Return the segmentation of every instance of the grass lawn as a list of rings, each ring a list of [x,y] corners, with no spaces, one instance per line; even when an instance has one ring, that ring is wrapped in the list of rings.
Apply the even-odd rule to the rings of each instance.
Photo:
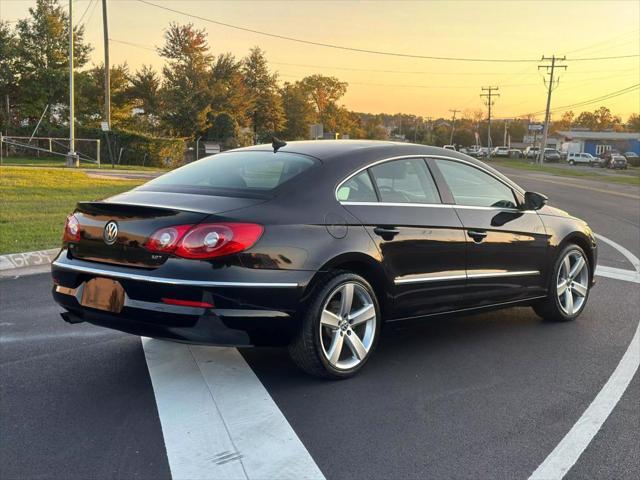
[[[13,167],[0,167],[0,254],[23,252],[41,249],[54,248],[59,245],[66,216],[73,211],[77,201],[94,200],[104,198],[132,188],[144,182],[136,180],[117,180],[89,178],[83,171],[45,168]]]
[[[631,167],[626,173],[614,174],[610,174],[608,172],[600,172],[598,168],[594,168],[593,172],[581,170],[575,167],[554,166],[546,164],[541,166],[532,163],[528,160],[504,159],[492,159],[490,160],[484,160],[490,165],[497,166],[501,166],[523,170],[538,172],[567,177],[572,177],[611,183],[633,185],[640,186],[640,176],[638,167]]]
[[[17,166],[40,167],[65,167],[65,159],[62,157],[4,157],[2,164],[4,166]],[[134,170],[157,171],[163,171],[167,169],[156,167],[151,167],[135,165],[115,165],[115,170]],[[98,167],[95,163],[87,162],[80,160],[80,169],[97,169]],[[102,163],[100,168],[106,170],[112,168],[110,163],[107,162]]]

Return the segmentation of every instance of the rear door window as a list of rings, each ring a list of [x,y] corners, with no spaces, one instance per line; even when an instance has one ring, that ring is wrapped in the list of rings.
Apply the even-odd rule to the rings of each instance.
[[[402,159],[383,163],[370,169],[376,183],[381,202],[394,203],[441,203],[440,197],[434,181],[423,159]]]

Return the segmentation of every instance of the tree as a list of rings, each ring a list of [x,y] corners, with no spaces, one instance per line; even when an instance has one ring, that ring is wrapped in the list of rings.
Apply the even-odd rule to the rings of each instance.
[[[285,119],[282,104],[282,99],[279,94],[277,84],[277,74],[270,73],[264,52],[258,47],[253,47],[243,63],[244,82],[247,88],[251,101],[249,112],[254,135],[254,142],[266,141],[270,136],[282,130],[285,124]]]
[[[17,83],[18,79],[15,74],[17,58],[17,38],[10,28],[8,23],[0,21],[0,124],[0,130],[6,131],[11,123],[11,119],[7,110],[7,105],[10,105],[12,97],[14,100],[17,93]]]
[[[636,132],[640,133],[640,116],[635,113],[630,115],[627,121],[627,129],[631,132]]]
[[[104,65],[100,64],[76,75],[76,116],[81,124],[86,126],[97,127],[103,118],[104,108]],[[131,126],[132,110],[133,106],[129,98],[128,93],[130,86],[128,66],[124,64],[111,66],[110,72],[111,114],[113,127]]]
[[[588,112],[581,112],[575,120],[573,125],[591,130],[596,130],[598,126],[598,120],[594,113]]]
[[[163,104],[162,117],[168,133],[175,136],[193,137],[198,133],[204,131],[207,126],[207,115],[211,109],[211,96],[209,87],[210,65],[213,58],[210,54],[205,31],[196,29],[191,23],[184,25],[172,23],[165,33],[165,45],[158,49],[158,53],[167,60],[167,65],[162,69],[164,78],[160,93]]]
[[[373,116],[373,117],[366,119],[363,126],[364,133],[364,137],[368,139],[377,140],[384,140],[388,138],[387,130],[385,128],[382,120],[380,116]]]
[[[561,121],[556,122],[556,130],[570,130],[573,125],[575,115],[573,111],[564,112],[560,120]]]
[[[242,69],[243,65],[241,61],[237,61],[231,53],[226,53],[218,56],[211,69],[210,88],[212,97],[211,100],[211,112],[210,119],[215,119],[218,114],[225,113],[232,116],[234,120],[239,126],[246,127],[250,125],[249,112],[252,105],[252,100],[245,84]]]
[[[149,66],[143,65],[141,69],[135,72],[130,78],[130,86],[127,93],[129,98],[137,108],[144,110],[144,115],[158,115],[159,109],[158,93],[160,88],[160,80],[156,72]]]
[[[58,0],[37,0],[35,8],[29,8],[30,18],[18,21],[16,31],[19,38],[16,50],[17,61],[15,70],[19,77],[20,103],[20,113],[23,118],[35,119],[39,117],[46,106],[50,106],[49,120],[54,121],[54,106],[59,104],[68,105],[68,39],[70,26],[67,14],[58,3]],[[80,69],[87,63],[91,47],[84,42],[84,27],[74,27],[74,67]]]
[[[281,91],[284,112],[286,119],[286,126],[283,132],[283,138],[289,140],[296,140],[308,138],[310,125],[314,122],[315,112],[309,100],[307,92],[303,85],[299,81],[293,84],[286,82]]]
[[[315,108],[317,116],[317,120],[322,123],[326,123],[329,119],[327,117],[327,109],[331,106],[335,106],[338,100],[343,97],[346,92],[348,84],[345,82],[341,82],[336,78],[316,74],[304,78],[301,82],[302,87],[306,90]]]
[[[218,141],[225,149],[237,147],[237,140],[239,133],[237,123],[231,114],[224,112],[217,115],[214,119],[213,124],[207,132],[206,137],[209,140]]]

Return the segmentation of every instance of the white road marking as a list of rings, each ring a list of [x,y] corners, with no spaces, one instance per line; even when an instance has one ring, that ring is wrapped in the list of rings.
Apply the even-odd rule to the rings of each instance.
[[[156,400],[172,476],[173,480],[226,479],[324,479],[323,475],[267,391],[235,348],[193,346],[144,338],[142,342]]]
[[[584,451],[591,442],[618,403],[640,366],[640,322],[625,353],[611,376],[592,402],[575,424],[555,448],[532,474],[528,480],[549,480],[562,479],[578,460]],[[597,267],[596,274],[613,278],[639,283],[640,260],[630,251],[602,235],[595,235],[598,239],[614,247],[630,261],[637,271],[618,269],[611,267]]]
[[[36,342],[57,341],[67,339],[86,339],[107,336],[114,336],[114,332],[105,329],[103,330],[91,330],[65,333],[43,334],[16,335],[14,334],[4,334],[0,335],[0,344],[5,344],[27,342]]]

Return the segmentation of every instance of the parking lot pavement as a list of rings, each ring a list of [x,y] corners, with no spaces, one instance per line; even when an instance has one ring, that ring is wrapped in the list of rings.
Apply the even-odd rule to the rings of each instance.
[[[540,466],[585,412],[616,369],[638,327],[639,284],[600,276],[584,313],[576,322],[560,324],[543,323],[526,307],[451,319],[387,324],[376,355],[359,377],[339,382],[320,381],[298,372],[282,349],[244,349],[228,363],[220,349],[156,343],[161,352],[179,351],[153,367],[139,338],[83,324],[69,326],[61,321],[50,295],[48,274],[0,279],[0,413],[0,478],[171,478],[176,452],[184,462],[201,465],[201,478],[210,478],[223,461],[239,469],[240,478],[257,478],[252,468],[270,468],[270,456],[255,453],[269,444],[303,445],[300,457],[316,465],[325,478],[525,478]],[[640,434],[639,377],[638,372],[605,423],[569,472],[567,478],[638,478],[640,471]],[[638,202],[625,196],[615,196],[617,186],[609,186],[613,195],[549,183],[526,175],[514,179],[525,187],[548,194],[554,204],[588,220],[594,229],[640,257]],[[250,435],[232,448],[194,450],[168,439],[167,421],[192,426],[179,433],[187,438],[202,430],[193,419],[210,411],[221,417],[224,431],[231,440],[239,438],[233,431],[244,428]],[[206,385],[197,408],[185,398],[194,391],[183,386],[184,374],[169,376],[162,393],[148,369],[163,368],[190,351],[201,376],[189,377]],[[625,257],[609,246],[602,246],[601,263],[624,269],[632,268]],[[262,424],[253,436],[243,423],[275,421],[279,434]],[[171,395],[175,407],[168,420],[160,395]],[[233,418],[240,407],[257,403],[262,410],[251,409]],[[294,470],[284,470],[277,478],[299,478]],[[202,442],[219,442],[219,434]],[[251,437],[260,439],[252,448]]]

